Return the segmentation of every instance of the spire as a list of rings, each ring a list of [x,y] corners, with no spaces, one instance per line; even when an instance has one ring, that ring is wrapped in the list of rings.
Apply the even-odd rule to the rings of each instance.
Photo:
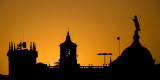
[[[140,30],[139,26],[140,26],[136,15],[133,20],[133,21],[135,25],[136,29],[134,33],[135,33],[133,37],[134,41],[132,44],[132,46],[136,46],[134,45],[138,46],[142,46],[141,45],[139,41],[139,37],[140,38],[139,34],[138,34]]]
[[[33,41],[33,51],[36,51],[36,45]]]
[[[67,36],[71,36],[69,34],[69,27],[68,30]]]
[[[68,27],[68,32],[66,37],[66,41],[71,41],[69,32],[69,28]]]
[[[65,45],[69,46],[68,45],[78,46],[76,44],[72,42],[70,36],[69,32],[69,28],[68,27],[67,37],[66,35],[66,39],[62,44],[61,42],[60,46]]]

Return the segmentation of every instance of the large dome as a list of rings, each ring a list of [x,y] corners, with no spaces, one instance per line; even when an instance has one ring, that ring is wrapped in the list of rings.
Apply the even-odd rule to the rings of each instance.
[[[154,61],[151,54],[148,49],[142,46],[136,46],[138,47],[132,46],[130,46],[124,50],[121,55],[122,56],[119,56],[116,60],[111,63],[110,64],[113,69],[113,71],[117,71],[132,72],[144,72],[148,71],[146,72],[151,72],[154,64]]]
[[[148,49],[142,46],[136,46],[138,47],[131,46],[127,48],[122,52],[121,57],[121,63],[124,64],[132,66],[146,66],[153,65],[154,61],[151,54]]]

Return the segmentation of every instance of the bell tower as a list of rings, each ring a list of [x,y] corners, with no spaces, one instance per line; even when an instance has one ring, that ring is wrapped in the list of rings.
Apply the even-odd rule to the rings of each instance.
[[[75,71],[77,67],[77,58],[76,49],[77,45],[71,41],[71,40],[70,36],[69,31],[68,31],[65,42],[60,44],[60,61],[59,59],[60,63],[60,69],[63,71],[67,71],[67,70],[71,71]]]

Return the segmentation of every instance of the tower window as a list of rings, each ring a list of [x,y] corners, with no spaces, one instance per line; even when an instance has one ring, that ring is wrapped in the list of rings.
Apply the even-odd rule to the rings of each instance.
[[[69,48],[66,54],[66,57],[69,57],[70,55],[70,50]]]

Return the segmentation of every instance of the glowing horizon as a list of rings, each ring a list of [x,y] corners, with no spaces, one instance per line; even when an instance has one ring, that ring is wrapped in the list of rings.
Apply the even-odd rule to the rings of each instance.
[[[104,57],[96,55],[99,53],[112,53],[112,61],[118,57],[119,53],[119,41],[116,39],[119,35],[121,38],[121,48],[120,53],[126,48],[132,44],[135,27],[132,19],[137,14],[140,25],[141,30],[139,36],[140,34],[140,40],[141,44],[149,50],[156,61],[156,64],[160,63],[160,57],[159,50],[160,40],[159,35],[160,25],[159,21],[160,17],[160,1],[156,0],[129,0],[131,1],[125,0],[75,0],[36,0],[0,0],[0,11],[1,9],[0,18],[0,38],[1,36],[0,45],[0,64],[1,68],[0,70],[0,74],[8,74],[8,59],[7,54],[9,42],[11,41],[15,43],[23,42],[23,33],[24,35],[24,41],[29,45],[30,41],[35,42],[38,53],[37,63],[40,62],[47,64],[51,64],[52,65],[59,60],[60,50],[59,44],[65,41],[67,33],[69,27],[70,34],[72,42],[76,43],[78,45],[77,47],[78,63],[83,66],[90,64],[102,66],[104,62]],[[106,56],[106,62],[108,65],[111,56]]]

